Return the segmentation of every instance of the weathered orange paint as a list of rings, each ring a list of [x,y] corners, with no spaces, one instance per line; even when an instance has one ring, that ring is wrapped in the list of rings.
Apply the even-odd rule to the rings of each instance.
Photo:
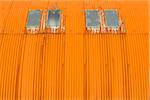
[[[148,100],[149,93],[148,90],[148,81],[149,77],[148,72],[149,61],[148,56],[148,42],[149,37],[148,24],[148,1],[129,1],[125,0],[121,1],[99,0],[86,0],[76,1],[62,0],[64,1],[56,0],[47,0],[43,1],[37,0],[21,0],[23,1],[11,0],[0,1],[0,99],[5,99],[9,100],[14,99],[27,99],[32,100],[32,99],[69,100],[77,99],[78,100],[107,100],[111,99],[116,100]],[[65,17],[66,33],[64,34],[41,34],[33,35],[25,33],[25,27],[27,15],[29,9],[45,9],[52,8],[57,7],[61,9]],[[103,9],[116,8],[125,22],[127,33],[118,35],[108,34],[99,34],[95,35],[91,34],[86,34],[85,29],[85,23],[84,10],[87,9]]]

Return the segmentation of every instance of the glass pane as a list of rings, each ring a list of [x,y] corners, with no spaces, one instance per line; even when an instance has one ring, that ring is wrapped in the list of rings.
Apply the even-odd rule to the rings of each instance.
[[[118,22],[119,19],[117,13],[117,11],[115,10],[106,10],[104,11],[106,20],[106,25],[109,27],[117,27],[119,24],[119,20]]]
[[[100,27],[100,20],[99,11],[97,10],[87,10],[86,13],[86,27]]]
[[[27,27],[39,27],[40,26],[40,22],[41,12],[40,10],[31,10],[33,11],[29,11],[27,25]]]
[[[51,28],[60,26],[60,12],[62,11],[58,10],[49,10],[48,13],[48,19],[47,26],[51,27]]]

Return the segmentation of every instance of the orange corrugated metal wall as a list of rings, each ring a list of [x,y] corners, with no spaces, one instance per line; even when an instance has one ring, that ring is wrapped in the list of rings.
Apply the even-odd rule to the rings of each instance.
[[[148,57],[148,1],[107,1],[91,0],[71,1],[67,0],[59,1],[61,0],[54,1],[50,0],[46,1],[37,1],[31,0],[25,1],[8,0],[0,2],[0,99],[8,100],[15,99],[47,99],[54,100],[58,99],[71,100],[71,99],[76,100],[84,99],[91,100],[104,100],[108,99],[119,100],[148,100],[148,64],[149,66]],[[57,35],[49,34],[41,34],[35,35],[25,34],[25,26],[28,9],[43,9],[55,7],[56,6],[62,10],[66,20],[66,33]],[[119,35],[107,34],[94,35],[85,33],[85,20],[83,11],[86,9],[95,9],[97,8],[102,9],[117,8],[121,16],[124,20],[126,25],[127,33]]]

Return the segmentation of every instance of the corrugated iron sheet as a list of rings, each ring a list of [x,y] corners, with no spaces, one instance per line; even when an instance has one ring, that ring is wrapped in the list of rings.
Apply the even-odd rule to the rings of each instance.
[[[72,99],[103,100],[109,99],[118,100],[148,100],[148,87],[148,65],[149,67],[148,54],[149,41],[148,32],[148,1],[109,1],[105,2],[95,0],[79,1],[46,1],[22,1],[8,0],[6,1],[0,1],[0,12],[0,99],[48,99],[52,100],[61,99],[68,100]],[[98,7],[103,9],[112,8],[117,8],[125,22],[127,33],[119,35],[106,34],[94,35],[85,33],[85,19],[83,10],[91,8],[93,9]],[[28,10],[29,9],[44,9],[55,6],[59,7],[65,16],[66,30],[66,34],[59,34],[55,35],[51,34],[45,34],[31,35],[25,33],[25,26]]]

